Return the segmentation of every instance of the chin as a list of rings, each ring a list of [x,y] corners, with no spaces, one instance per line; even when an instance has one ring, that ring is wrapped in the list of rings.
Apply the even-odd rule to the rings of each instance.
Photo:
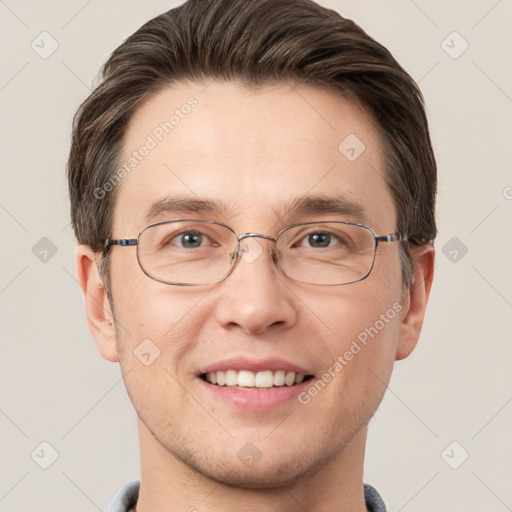
[[[271,489],[284,487],[295,483],[299,480],[315,472],[310,462],[294,456],[289,460],[270,463],[262,459],[256,463],[253,467],[240,467],[244,465],[239,462],[233,466],[212,466],[208,463],[189,465],[190,468],[208,478],[221,484],[237,488],[252,489]]]
[[[214,481],[227,486],[246,489],[275,489],[298,483],[301,480],[313,475],[337,456],[336,450],[325,453],[297,453],[297,445],[293,449],[295,453],[284,454],[280,453],[267,458],[264,453],[252,466],[241,461],[235,452],[224,452],[220,454],[210,453],[209,457],[202,457],[195,453],[184,453],[183,449],[173,455],[186,465],[194,472]]]

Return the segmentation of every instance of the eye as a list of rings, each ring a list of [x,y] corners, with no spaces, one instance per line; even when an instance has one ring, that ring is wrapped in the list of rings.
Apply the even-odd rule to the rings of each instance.
[[[209,238],[201,232],[194,230],[190,230],[181,233],[169,240],[168,244],[169,243],[188,249],[201,247],[205,243],[209,242]]]
[[[322,248],[329,247],[333,244],[338,244],[343,242],[338,237],[328,232],[315,232],[309,234],[305,237],[299,242],[299,246],[303,247]]]

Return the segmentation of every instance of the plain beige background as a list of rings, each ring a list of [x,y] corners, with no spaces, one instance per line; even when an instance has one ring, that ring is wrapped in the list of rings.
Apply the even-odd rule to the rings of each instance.
[[[421,86],[426,99],[439,169],[437,264],[435,281],[419,346],[409,359],[397,364],[386,396],[370,427],[365,479],[381,492],[390,511],[500,512],[512,509],[512,375],[511,368],[512,272],[512,2],[508,0],[389,0],[327,0],[320,2],[353,19],[390,50]],[[48,1],[0,0],[1,77],[1,164],[0,217],[2,229],[0,289],[1,324],[0,471],[0,511],[103,511],[120,485],[138,475],[138,445],[135,414],[124,390],[118,366],[100,358],[87,327],[73,260],[75,241],[70,227],[65,169],[72,117],[80,102],[86,98],[102,64],[112,50],[144,22],[181,2],[158,0],[58,0]]]

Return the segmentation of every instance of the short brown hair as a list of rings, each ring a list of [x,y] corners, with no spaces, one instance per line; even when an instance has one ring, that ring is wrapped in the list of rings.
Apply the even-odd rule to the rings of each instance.
[[[71,148],[67,167],[71,205],[71,220],[78,241],[100,252],[110,233],[116,190],[100,198],[96,191],[115,176],[127,124],[142,100],[177,81],[237,80],[251,87],[290,82],[322,87],[360,102],[374,119],[384,141],[387,163],[385,177],[397,209],[397,231],[410,235],[413,244],[422,245],[436,237],[435,202],[437,181],[436,166],[421,92],[416,84],[385,48],[369,36],[354,22],[309,0],[189,0],[182,5],[147,22],[116,49],[101,69],[101,83],[81,105],[74,118]],[[404,286],[411,286],[413,275],[413,267],[408,243],[402,243],[400,253]],[[103,276],[108,290],[108,267]]]

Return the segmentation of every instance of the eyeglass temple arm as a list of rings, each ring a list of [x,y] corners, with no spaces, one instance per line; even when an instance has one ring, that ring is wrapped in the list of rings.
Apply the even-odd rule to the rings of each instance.
[[[401,241],[405,241],[409,240],[409,239],[408,235],[398,233],[394,233],[392,234],[377,236],[375,237],[378,243],[379,242],[386,242]]]
[[[104,250],[108,249],[109,247],[114,245],[123,246],[133,246],[138,244],[138,239],[129,239],[123,238],[125,239],[106,239],[104,246]]]

